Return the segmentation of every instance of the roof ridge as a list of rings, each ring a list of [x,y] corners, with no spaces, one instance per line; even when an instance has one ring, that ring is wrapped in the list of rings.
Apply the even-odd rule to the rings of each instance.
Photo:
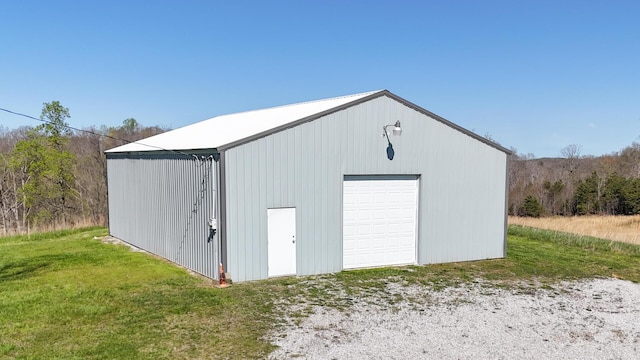
[[[268,110],[296,106],[300,105],[316,103],[352,97],[366,96],[374,94],[380,92],[385,91],[383,88],[379,90],[371,91],[353,94],[321,99],[311,100],[293,103],[274,106],[270,107],[254,109],[217,115],[211,118],[202,121],[205,121],[213,119],[224,116],[243,114]]]

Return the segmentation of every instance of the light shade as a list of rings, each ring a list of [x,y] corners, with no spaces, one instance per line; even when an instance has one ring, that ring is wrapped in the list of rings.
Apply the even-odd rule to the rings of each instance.
[[[400,123],[400,121],[396,121],[396,122],[392,131],[393,134],[398,136],[402,134],[402,129]]]

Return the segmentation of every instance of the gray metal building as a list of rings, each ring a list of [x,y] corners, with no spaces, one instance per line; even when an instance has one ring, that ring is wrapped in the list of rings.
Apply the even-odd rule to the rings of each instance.
[[[329,273],[354,268],[409,264],[424,264],[499,258],[506,255],[507,150],[383,89],[372,92],[216,117],[107,151],[110,234],[124,241],[170,260],[216,280],[220,261],[235,281],[263,279],[274,276]]]

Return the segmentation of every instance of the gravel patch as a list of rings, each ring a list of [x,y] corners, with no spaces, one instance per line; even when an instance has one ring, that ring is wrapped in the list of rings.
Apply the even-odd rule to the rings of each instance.
[[[268,340],[279,347],[271,354],[270,359],[406,359],[413,358],[436,359],[629,359],[640,358],[640,285],[617,279],[596,279],[585,281],[559,283],[550,288],[541,288],[535,284],[523,284],[505,289],[483,281],[437,290],[429,287],[389,283],[384,291],[366,293],[353,297],[338,292],[336,301],[340,306],[324,304],[304,303],[304,299],[296,299],[295,304],[287,305],[285,324],[272,334]]]
[[[146,251],[145,251],[119,239],[109,235],[102,237],[95,237],[92,239],[96,240],[100,240],[104,243],[110,244],[121,245],[128,247],[129,247],[132,252],[142,252],[146,253]]]

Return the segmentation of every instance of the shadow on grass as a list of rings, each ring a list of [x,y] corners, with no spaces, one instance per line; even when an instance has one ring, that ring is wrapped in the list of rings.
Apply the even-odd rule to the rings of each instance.
[[[16,261],[11,261],[0,263],[0,281],[7,281],[22,280],[39,275],[46,271],[53,271],[71,265],[86,263],[90,262],[91,258],[87,259],[81,254],[76,255],[64,254],[51,254],[32,258],[28,260]]]
[[[39,273],[44,269],[50,266],[52,264],[48,262],[30,263],[24,262],[9,262],[11,263],[1,264],[0,267],[0,281],[7,281],[20,280],[34,276]]]

